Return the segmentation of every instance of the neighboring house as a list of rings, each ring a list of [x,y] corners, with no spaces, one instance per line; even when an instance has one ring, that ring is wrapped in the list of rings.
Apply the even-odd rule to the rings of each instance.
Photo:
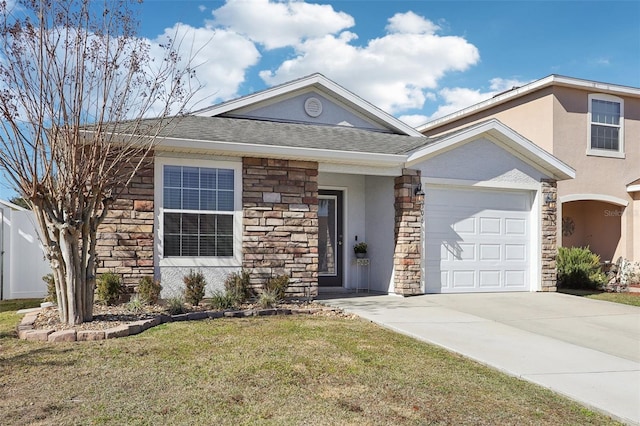
[[[620,256],[633,261],[640,261],[640,88],[622,86],[553,75],[498,95],[493,98],[423,125],[417,129],[427,136],[434,137],[489,119],[497,119],[576,170],[576,179],[558,182],[559,243],[564,246],[588,246],[605,261],[616,261]]]
[[[47,296],[47,287],[42,277],[51,272],[49,263],[46,258],[38,233],[34,213],[7,201],[0,200],[0,300],[24,298],[38,298]]]
[[[264,91],[210,107],[181,118],[162,134],[152,161],[141,170],[99,231],[100,271],[115,270],[132,286],[141,275],[153,275],[162,282],[164,295],[175,294],[182,286],[182,278],[190,269],[204,272],[210,291],[221,288],[226,274],[245,268],[256,286],[273,276],[285,274],[291,278],[291,295],[314,295],[326,288],[334,290],[352,289],[369,284],[370,290],[405,295],[428,293],[502,291],[555,291],[555,181],[573,178],[574,170],[496,120],[482,122],[442,138],[428,138],[318,73]],[[353,244],[367,241],[369,266],[355,260]]]

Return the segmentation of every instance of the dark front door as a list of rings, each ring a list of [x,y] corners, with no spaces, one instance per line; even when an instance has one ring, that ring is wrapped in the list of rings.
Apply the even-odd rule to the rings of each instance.
[[[324,287],[343,287],[343,282],[342,264],[343,262],[343,222],[342,207],[343,191],[319,190],[319,197],[318,220],[318,246],[319,264],[318,266],[319,286]]]

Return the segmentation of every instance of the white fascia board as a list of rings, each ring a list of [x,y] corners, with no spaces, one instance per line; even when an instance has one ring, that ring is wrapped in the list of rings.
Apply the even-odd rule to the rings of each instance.
[[[28,210],[24,208],[8,201],[0,199],[0,204],[5,206],[13,210],[20,211],[26,211]]]
[[[438,141],[411,154],[407,161],[407,168],[426,159],[433,157],[484,136],[488,136],[493,142],[497,142],[505,148],[509,148],[512,154],[517,153],[519,158],[546,174],[550,175],[558,180],[575,179],[575,170],[541,148],[497,120],[493,119],[470,127]]]
[[[331,96],[344,99],[347,103],[351,103],[367,115],[372,116],[378,121],[408,135],[422,137],[423,135],[417,130],[380,109],[339,85],[320,74],[313,74],[311,76],[280,85],[260,92],[249,95],[198,111],[192,115],[210,117],[225,113],[280,96],[310,87],[314,87],[318,90]]]
[[[631,193],[636,192],[640,192],[640,184],[637,184],[633,185],[628,185],[627,188],[627,192]]]
[[[377,165],[387,167],[396,167],[403,164],[406,159],[406,155],[386,154],[319,149],[242,143],[235,143],[223,141],[204,141],[175,138],[159,139],[155,149],[161,150],[212,152],[238,156],[263,156],[271,158],[298,159],[307,161],[328,162],[342,164],[360,164]]]
[[[556,84],[561,86],[578,88],[582,89],[636,97],[640,96],[640,88],[603,83],[569,77],[555,75],[551,75],[506,92],[453,113],[439,118],[416,127],[419,132],[423,132],[430,129],[455,121],[460,118],[469,115],[482,111],[512,99],[518,98],[528,93],[534,92],[544,87]]]

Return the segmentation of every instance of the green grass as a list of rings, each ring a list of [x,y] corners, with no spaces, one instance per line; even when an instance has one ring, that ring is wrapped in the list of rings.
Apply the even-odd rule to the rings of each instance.
[[[11,300],[0,300],[0,312],[16,311],[22,309],[30,308],[39,307],[43,299],[15,299]]]
[[[640,295],[631,293],[611,293],[592,290],[570,289],[560,289],[557,291],[567,294],[585,297],[592,299],[636,306],[640,306]]]
[[[640,295],[636,294],[626,293],[599,293],[597,294],[592,294],[585,296],[592,299],[593,299],[625,304],[636,306],[640,306]]]
[[[297,425],[301,424],[402,425],[434,424],[479,425],[512,424],[560,425],[615,424],[612,420],[540,387],[506,375],[438,348],[392,332],[364,321],[332,317],[298,316],[214,320],[165,324],[132,337],[96,342],[50,344],[16,340],[14,330],[19,317],[9,312],[0,313],[0,408],[2,425],[35,424],[155,425],[160,424],[240,424]]]

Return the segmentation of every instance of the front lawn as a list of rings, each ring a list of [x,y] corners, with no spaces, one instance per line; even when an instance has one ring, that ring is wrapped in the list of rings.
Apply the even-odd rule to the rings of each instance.
[[[13,331],[19,317],[12,312],[0,313],[0,421],[5,425],[30,424],[104,424],[122,425],[195,424],[381,424],[471,424],[475,425],[516,424],[617,424],[609,419],[540,387],[503,374],[438,348],[392,332],[362,320],[319,316],[256,317],[241,319],[224,319],[164,324],[136,336],[105,341],[50,344],[17,340]]]
[[[585,297],[592,299],[636,306],[640,306],[640,294],[636,293],[612,293],[593,290],[569,289],[559,289],[558,291],[562,293]]]

